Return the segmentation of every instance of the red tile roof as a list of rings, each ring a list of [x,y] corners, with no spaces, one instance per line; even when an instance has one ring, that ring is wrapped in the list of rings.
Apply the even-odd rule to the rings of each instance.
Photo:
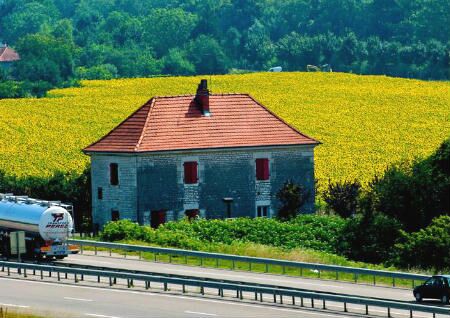
[[[0,47],[0,62],[11,62],[15,61],[20,60],[19,54],[14,50],[6,46],[2,46],[4,47]]]
[[[319,144],[319,142],[301,133],[278,117],[247,94],[229,94],[217,95],[213,94],[209,96],[211,116],[205,116],[194,100],[195,95],[191,95],[167,97],[154,97],[101,139],[84,149],[85,152],[117,152],[124,153],[216,148],[239,147]]]

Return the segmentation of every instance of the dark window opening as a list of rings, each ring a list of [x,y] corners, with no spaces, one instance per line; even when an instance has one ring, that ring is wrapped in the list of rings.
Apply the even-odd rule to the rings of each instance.
[[[103,191],[102,187],[98,187],[97,195],[98,199],[98,200],[102,200],[103,198]]]
[[[118,185],[119,183],[118,166],[118,164],[116,163],[111,163],[110,166],[110,184],[114,186]]]
[[[192,162],[185,162],[184,165],[184,183],[187,184],[194,184],[198,182],[198,163],[194,161]]]
[[[268,180],[269,178],[269,159],[265,158],[259,158],[261,159],[256,159],[256,179],[259,180]]]
[[[269,215],[269,206],[258,206],[257,209],[257,217],[268,217]]]
[[[152,228],[156,228],[160,225],[166,222],[166,210],[159,210],[155,211],[151,211],[151,221],[150,219],[151,226]]]
[[[119,221],[120,219],[120,214],[118,210],[112,210],[111,213],[111,220],[114,221]]]
[[[199,214],[199,210],[197,209],[190,209],[185,211],[185,215],[186,215],[189,221],[194,220],[194,219],[198,218]]]

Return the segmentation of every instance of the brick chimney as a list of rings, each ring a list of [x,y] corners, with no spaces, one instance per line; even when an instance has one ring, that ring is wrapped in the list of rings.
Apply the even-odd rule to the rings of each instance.
[[[209,101],[209,97],[210,93],[207,87],[207,81],[206,79],[202,79],[198,86],[195,98],[196,103],[198,104],[203,114],[203,115],[208,116],[210,115]]]

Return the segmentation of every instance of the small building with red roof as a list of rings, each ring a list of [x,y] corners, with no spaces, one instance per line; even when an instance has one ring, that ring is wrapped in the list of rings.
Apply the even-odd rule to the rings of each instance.
[[[210,94],[206,80],[202,80],[195,95],[153,97],[105,136],[83,150],[91,159],[93,222],[101,227],[107,222],[124,218],[155,227],[167,221],[197,216],[209,218],[260,217],[274,217],[280,205],[275,196],[286,181],[291,180],[303,186],[310,194],[302,212],[309,213],[314,212],[314,147],[318,145],[318,141],[300,132],[273,113],[248,94]]]
[[[0,66],[4,68],[9,68],[13,62],[20,60],[19,54],[16,51],[4,44],[5,45],[0,46]]]

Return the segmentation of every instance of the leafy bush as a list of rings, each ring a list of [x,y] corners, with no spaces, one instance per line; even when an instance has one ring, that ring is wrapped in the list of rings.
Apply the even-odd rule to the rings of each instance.
[[[419,267],[429,269],[441,270],[450,268],[450,216],[441,216],[434,219],[429,226],[417,232],[409,234],[403,231],[401,241],[395,247],[395,254],[394,263],[399,266],[404,267]]]
[[[355,214],[357,209],[359,193],[360,195],[361,186],[360,182],[356,180],[351,182],[349,181],[339,182],[333,183],[329,180],[328,188],[323,193],[323,199],[327,204],[328,208],[330,208],[337,214],[342,217],[346,218],[351,216]]]
[[[208,220],[202,219],[192,222],[185,221],[169,222],[160,226],[156,230],[138,225],[127,220],[107,223],[100,237],[108,241],[127,240],[141,240],[149,243],[194,249],[200,249],[207,243],[232,244],[236,242],[248,242],[290,249],[300,247],[313,249],[328,252],[336,252],[337,240],[346,222],[342,218],[336,217],[309,215],[302,215],[288,222],[281,222],[275,219],[259,218],[254,219],[246,218],[241,218],[229,220]]]
[[[278,211],[278,217],[283,220],[293,219],[300,211],[301,207],[306,203],[310,195],[306,189],[302,186],[295,183],[289,180],[283,186],[277,193],[277,199],[280,201],[281,205],[280,209]]]
[[[409,232],[416,231],[430,224],[432,219],[442,214],[450,215],[450,139],[446,139],[441,145],[436,152],[429,157],[422,160],[417,160],[411,165],[405,164],[389,167],[382,178],[376,178],[372,184],[371,189],[372,202],[369,208],[375,211],[381,212],[398,220],[403,224],[405,230]]]
[[[338,238],[339,244],[338,250],[339,254],[346,256],[353,260],[375,263],[379,263],[387,261],[390,257],[392,248],[400,235],[401,224],[391,217],[378,213],[370,216],[364,215],[358,215],[348,221],[341,232],[340,238]]]

